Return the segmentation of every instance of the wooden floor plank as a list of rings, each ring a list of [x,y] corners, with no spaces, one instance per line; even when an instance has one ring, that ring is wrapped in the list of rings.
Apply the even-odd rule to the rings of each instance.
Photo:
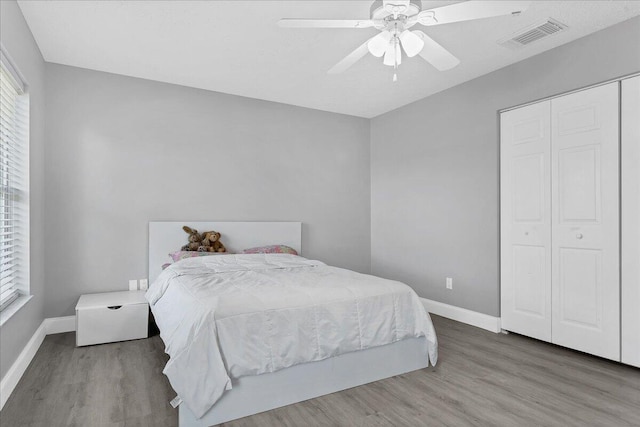
[[[340,426],[602,426],[610,427],[640,426],[640,369],[630,367],[514,334],[496,334],[432,315],[438,333],[440,358],[437,366],[406,374],[226,423],[223,427]],[[1,426],[17,426],[176,427],[178,413],[168,403],[175,395],[162,371],[167,359],[162,341],[156,336],[148,339],[79,348],[75,348],[75,333],[48,335],[0,415]]]

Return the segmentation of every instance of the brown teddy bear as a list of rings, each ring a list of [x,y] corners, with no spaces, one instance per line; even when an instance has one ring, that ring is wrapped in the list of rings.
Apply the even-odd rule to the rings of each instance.
[[[180,249],[183,251],[196,251],[202,246],[202,242],[203,238],[201,234],[198,231],[187,226],[183,226],[183,230],[189,235],[188,239],[189,243],[185,245]]]
[[[202,234],[202,239],[201,246],[197,250],[201,252],[226,252],[226,248],[220,241],[221,233],[214,231],[208,231],[203,233]]]

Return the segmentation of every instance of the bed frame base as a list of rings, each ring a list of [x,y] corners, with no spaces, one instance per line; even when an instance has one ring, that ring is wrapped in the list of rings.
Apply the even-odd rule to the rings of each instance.
[[[320,361],[298,365],[272,373],[255,376],[242,377],[233,381],[233,389],[225,393],[219,401],[199,420],[183,403],[179,408],[179,427],[207,427],[284,406],[420,369],[428,366],[427,344],[425,338],[411,338],[387,345],[356,352],[348,353]]]

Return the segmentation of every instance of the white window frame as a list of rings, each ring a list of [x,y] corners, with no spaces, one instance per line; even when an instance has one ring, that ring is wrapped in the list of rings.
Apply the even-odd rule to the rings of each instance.
[[[11,189],[18,195],[12,204],[12,214],[18,218],[16,230],[16,248],[14,252],[16,263],[16,277],[14,285],[20,295],[0,312],[0,327],[31,299],[30,286],[30,219],[29,152],[30,141],[29,136],[29,95],[28,86],[24,77],[20,72],[2,44],[0,44],[0,63],[5,72],[10,76],[11,83],[18,94],[16,104],[18,123],[15,138],[20,151],[17,158],[19,182]]]

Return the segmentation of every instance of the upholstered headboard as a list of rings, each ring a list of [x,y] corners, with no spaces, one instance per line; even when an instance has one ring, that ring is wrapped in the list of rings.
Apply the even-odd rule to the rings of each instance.
[[[149,283],[153,282],[162,271],[162,265],[170,261],[168,254],[179,250],[187,241],[188,236],[181,228],[186,225],[199,231],[215,230],[221,233],[221,240],[229,252],[236,252],[252,247],[279,244],[290,246],[302,255],[301,240],[301,222],[192,222],[188,221],[180,222],[173,221],[169,222],[149,222],[149,267],[148,272]]]

